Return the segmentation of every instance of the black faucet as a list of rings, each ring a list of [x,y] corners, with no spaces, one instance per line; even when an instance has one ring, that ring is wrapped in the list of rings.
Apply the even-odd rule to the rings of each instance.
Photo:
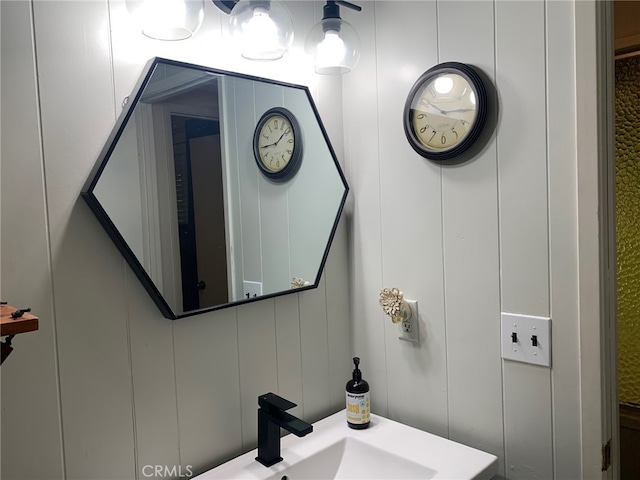
[[[297,405],[273,393],[267,393],[258,397],[258,403],[260,408],[258,410],[258,452],[257,461],[268,467],[283,460],[280,454],[280,428],[283,428],[299,437],[305,436],[313,431],[312,425],[292,415],[285,412]]]

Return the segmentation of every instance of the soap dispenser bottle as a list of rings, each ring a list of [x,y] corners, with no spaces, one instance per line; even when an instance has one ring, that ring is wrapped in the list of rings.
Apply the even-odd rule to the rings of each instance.
[[[352,379],[347,382],[346,387],[346,401],[347,423],[350,428],[359,429],[365,429],[369,427],[370,423],[370,400],[369,385],[366,381],[362,379],[362,374],[359,368],[360,358],[355,356],[353,360],[355,367],[353,371]]]

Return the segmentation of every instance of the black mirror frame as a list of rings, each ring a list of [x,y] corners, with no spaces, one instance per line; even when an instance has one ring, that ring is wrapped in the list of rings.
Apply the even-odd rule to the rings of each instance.
[[[133,90],[133,97],[128,97],[123,109],[81,191],[81,195],[155,303],[165,317],[173,320],[271,298],[317,288],[319,284],[334,237],[345,205],[349,190],[348,184],[308,87],[245,74],[207,67],[154,56],[145,66],[144,71]],[[156,68],[160,64],[195,69],[213,74],[224,75],[297,89],[304,91],[314,114],[344,187],[344,191],[314,283],[298,288],[263,295],[259,297],[250,298],[176,314],[171,308],[94,194],[95,187],[143,93]]]

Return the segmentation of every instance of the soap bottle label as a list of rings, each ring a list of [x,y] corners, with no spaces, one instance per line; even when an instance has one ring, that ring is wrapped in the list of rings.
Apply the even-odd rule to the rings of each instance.
[[[354,393],[346,392],[346,400],[347,422],[354,424],[365,424],[370,422],[370,403],[369,392],[363,393]]]

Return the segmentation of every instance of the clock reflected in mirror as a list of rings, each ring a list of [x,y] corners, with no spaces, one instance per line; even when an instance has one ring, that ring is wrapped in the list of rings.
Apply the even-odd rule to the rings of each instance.
[[[403,122],[406,136],[413,149],[423,157],[434,160],[446,160],[456,157],[468,149],[477,139],[484,125],[487,115],[487,94],[485,86],[477,72],[471,66],[455,62],[448,62],[436,66],[428,70],[416,81],[409,94],[405,105]]]
[[[265,112],[259,120],[254,133],[254,155],[258,166],[266,177],[276,180],[283,180],[295,175],[302,157],[302,137],[297,120],[293,113],[283,107],[274,107]]]

